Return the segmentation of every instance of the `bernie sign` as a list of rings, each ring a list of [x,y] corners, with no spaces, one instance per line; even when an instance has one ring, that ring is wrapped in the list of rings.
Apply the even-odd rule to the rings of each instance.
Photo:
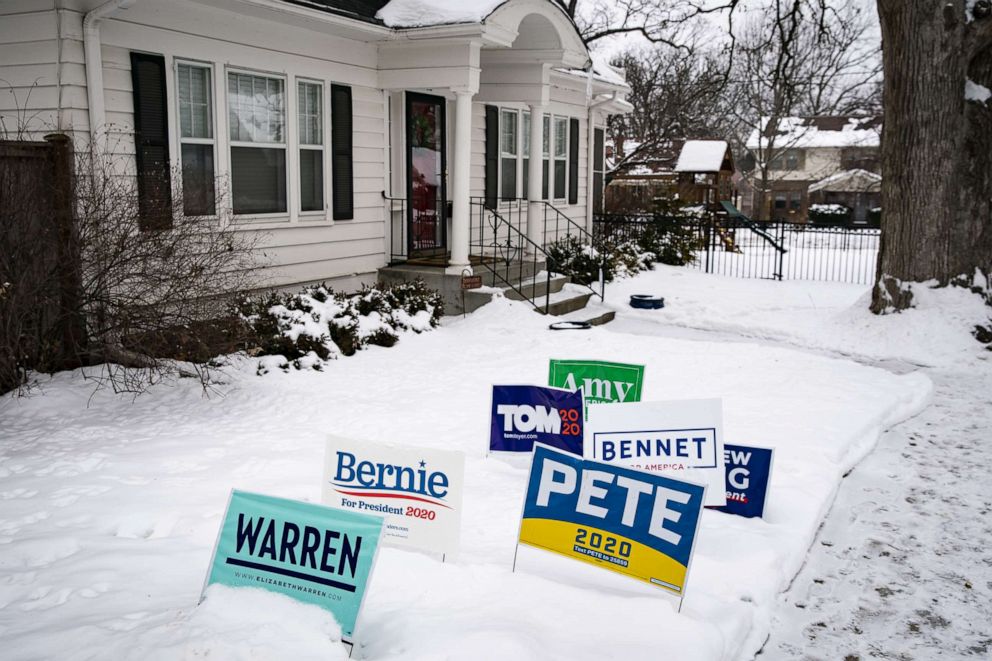
[[[722,507],[715,507],[716,510],[749,518],[763,517],[773,460],[773,449],[725,444],[724,449],[724,459],[726,470],[726,505]]]
[[[204,588],[216,583],[234,587],[254,587],[280,593],[331,612],[340,625],[346,643],[353,640],[356,623],[376,557],[383,523],[382,517],[337,510],[319,505],[233,490],[231,494]]]
[[[612,465],[586,460],[537,443],[534,450],[519,536],[519,543],[580,560],[644,582],[680,596],[684,594],[706,487]]]
[[[583,393],[553,388],[519,385],[493,386],[489,451],[531,452],[536,441],[581,456],[583,449]]]
[[[457,553],[461,518],[464,468],[464,454],[459,452],[358,441],[333,436],[327,441],[322,500],[327,505],[358,512],[378,514],[385,517],[383,544],[447,555]]]
[[[550,361],[549,376],[549,385],[575,392],[581,388],[584,394],[586,403],[607,403],[640,401],[643,387],[644,366],[598,361],[554,360]]]
[[[722,430],[722,405],[719,399],[642,402],[590,406],[587,418],[584,451],[586,458],[622,465],[632,468],[701,483],[707,485],[707,506],[721,506],[725,505]]]

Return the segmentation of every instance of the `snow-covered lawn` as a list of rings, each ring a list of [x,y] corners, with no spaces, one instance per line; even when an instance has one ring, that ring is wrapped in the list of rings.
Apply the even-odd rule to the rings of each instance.
[[[375,348],[330,364],[325,371],[255,376],[253,360],[229,368],[219,394],[207,398],[190,378],[160,385],[135,400],[101,391],[69,372],[41,380],[41,394],[0,400],[0,631],[4,659],[109,659],[248,654],[247,639],[262,658],[287,658],[280,636],[293,636],[292,658],[328,658],[323,641],[334,626],[278,598],[239,599],[221,591],[211,606],[195,608],[228,492],[232,487],[318,502],[325,436],[332,434],[462,450],[467,454],[461,554],[453,563],[390,548],[382,551],[359,624],[360,656],[371,659],[448,658],[606,658],[748,659],[767,637],[779,596],[796,574],[845,474],[870,452],[884,429],[922,410],[930,393],[930,380],[920,373],[902,375],[818,354],[748,342],[672,337],[672,325],[783,339],[815,348],[903,360],[959,359],[963,343],[941,353],[907,324],[909,341],[849,308],[864,290],[837,285],[735,281],[674,269],[662,269],[609,287],[606,302],[619,304],[628,292],[665,294],[668,308],[657,312],[623,310],[615,324],[590,331],[549,332],[546,320],[522,305],[501,300],[425,335],[406,334],[394,349]],[[683,611],[677,615],[666,598],[628,593],[621,581],[605,591],[582,580],[562,582],[522,570],[510,572],[527,469],[485,457],[490,389],[492,383],[546,383],[549,358],[593,358],[646,364],[644,400],[722,396],[727,442],[771,446],[778,449],[766,520],[747,520],[705,511]]]

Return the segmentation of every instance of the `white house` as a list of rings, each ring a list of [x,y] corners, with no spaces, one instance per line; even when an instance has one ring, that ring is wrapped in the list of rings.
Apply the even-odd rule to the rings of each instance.
[[[470,236],[483,225],[483,207],[504,217],[538,246],[546,242],[541,222],[549,207],[587,229],[601,194],[606,114],[629,111],[622,74],[594,62],[568,15],[550,0],[7,0],[0,4],[0,88],[0,117],[9,131],[20,124],[29,138],[57,131],[72,135],[78,148],[122,156],[143,191],[142,179],[177,171],[186,212],[245,231],[261,232],[267,260],[265,282],[278,288],[325,280],[344,290],[375,279],[377,270],[391,263],[429,256],[450,274],[470,270]],[[532,153],[542,153],[542,168],[528,168]]]

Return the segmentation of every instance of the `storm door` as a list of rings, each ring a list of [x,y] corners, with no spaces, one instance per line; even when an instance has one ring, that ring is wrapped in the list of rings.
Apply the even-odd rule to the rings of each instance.
[[[408,253],[412,259],[446,255],[447,246],[445,117],[445,98],[407,92],[406,97],[406,160],[408,209],[407,216]]]

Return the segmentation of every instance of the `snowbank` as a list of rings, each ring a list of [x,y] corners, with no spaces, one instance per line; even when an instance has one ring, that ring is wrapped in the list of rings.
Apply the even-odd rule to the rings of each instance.
[[[871,449],[881,429],[919,410],[930,392],[926,377],[897,375],[845,361],[754,344],[681,340],[655,334],[629,334],[606,328],[555,333],[524,304],[498,299],[464,320],[446,320],[437,332],[409,337],[392,349],[373,348],[320,372],[295,372],[258,379],[251,360],[230,371],[217,397],[205,398],[197,382],[187,378],[160,385],[136,400],[93,389],[76,374],[62,373],[42,384],[43,396],[0,400],[0,623],[5,659],[139,658],[154,650],[171,659],[194,651],[238,658],[248,644],[267,651],[257,658],[331,658],[336,631],[327,619],[276,597],[211,592],[204,605],[193,611],[231,487],[318,502],[325,436],[335,434],[459,450],[467,453],[461,552],[453,563],[390,548],[381,550],[359,625],[360,655],[369,659],[481,658],[671,658],[706,661],[751,658],[766,637],[776,596],[795,574],[845,472]],[[646,364],[645,400],[722,396],[727,442],[776,447],[777,457],[765,521],[705,511],[682,614],[661,594],[640,595],[621,577],[604,589],[582,573],[583,564],[555,558],[553,579],[527,563],[510,573],[527,469],[486,457],[491,383],[544,383],[552,357],[613,360]],[[665,313],[685,307],[673,291],[659,291],[669,297]],[[619,285],[647,286],[639,277]]]
[[[870,288],[866,286],[813,281],[744,279],[705,274],[697,270],[657,265],[654,271],[608,285],[606,303],[620,314],[621,323],[647,323],[742,335],[757,339],[767,339],[875,361],[901,361],[920,366],[937,366],[973,362],[989,355],[970,333],[976,324],[987,324],[991,311],[978,296],[961,287],[937,288],[913,286],[915,307],[894,315],[879,316],[869,313]],[[628,307],[629,295],[641,293],[665,296],[666,308],[656,311],[640,311]],[[635,332],[661,332],[640,329]]]
[[[507,0],[391,0],[377,12],[376,17],[389,27],[404,28],[448,24],[480,22]]]

